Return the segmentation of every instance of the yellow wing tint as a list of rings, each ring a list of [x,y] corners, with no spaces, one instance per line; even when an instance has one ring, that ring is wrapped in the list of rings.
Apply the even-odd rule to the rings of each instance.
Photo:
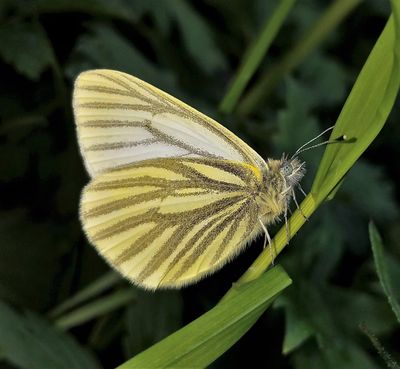
[[[110,70],[93,70],[80,74],[75,83],[73,98],[73,105],[80,149],[88,172],[93,177],[97,174],[119,166],[148,159],[172,157],[201,157],[213,159],[223,159],[242,162],[262,168],[266,166],[264,160],[252,149],[236,136],[218,123],[187,105],[164,92],[139,79],[124,73]]]
[[[161,287],[178,287],[198,280],[221,267],[244,247],[260,230],[258,219],[258,208],[254,199],[254,193],[261,184],[261,174],[256,167],[246,164],[215,159],[193,158],[166,158],[143,161],[111,170],[94,178],[84,190],[81,202],[81,218],[86,233],[99,252],[110,264],[134,283],[149,289],[155,289]]]

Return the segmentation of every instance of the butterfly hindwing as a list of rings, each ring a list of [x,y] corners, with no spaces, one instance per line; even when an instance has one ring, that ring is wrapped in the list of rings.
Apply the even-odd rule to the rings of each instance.
[[[223,159],[241,162],[264,168],[266,163],[256,152],[231,132],[215,121],[166,93],[137,78],[124,73],[110,70],[92,70],[80,74],[75,83],[73,101],[74,111],[80,149],[89,173],[93,177],[100,173],[119,166],[149,159],[173,157],[200,157],[214,159]]]
[[[262,179],[259,169],[249,164],[218,159],[190,158],[162,158],[142,161],[108,171],[93,179],[85,189],[81,201],[81,219],[88,237],[98,250],[111,265],[136,284],[152,289],[160,287],[178,287],[195,281],[219,268],[240,251],[259,231],[258,210],[253,194]]]

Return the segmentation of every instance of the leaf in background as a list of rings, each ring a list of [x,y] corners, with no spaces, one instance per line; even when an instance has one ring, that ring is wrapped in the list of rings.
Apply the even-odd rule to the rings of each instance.
[[[315,118],[311,117],[310,112],[312,105],[312,98],[307,94],[307,90],[303,84],[292,78],[288,78],[286,81],[286,94],[285,109],[280,111],[279,110],[277,123],[278,129],[278,133],[274,138],[274,144],[281,151],[294,152],[297,148],[315,135],[319,130]]]
[[[75,48],[73,57],[71,59],[67,68],[67,73],[70,78],[75,78],[77,74],[84,70],[96,68],[107,68],[119,70],[136,76],[162,89],[171,90],[174,86],[174,77],[168,72],[159,68],[148,60],[135,48],[133,44],[116,31],[110,26],[100,23],[93,23],[89,28],[89,32],[80,37]]]
[[[274,308],[285,308],[285,332],[284,339],[282,347],[282,354],[289,354],[304,343],[305,341],[316,333],[311,324],[305,319],[301,315],[296,307],[286,297],[286,293],[278,298],[274,304]]]
[[[51,310],[47,315],[53,319],[58,317],[62,314],[77,307],[82,304],[102,294],[109,289],[114,286],[122,280],[121,276],[112,270],[102,276],[96,280],[92,282],[83,288],[77,293],[69,297],[56,307]]]
[[[296,318],[308,326],[308,330],[314,333],[321,345],[323,345],[340,336],[340,332],[335,323],[327,302],[325,301],[319,288],[306,280],[301,280],[296,283],[296,287],[287,291],[285,294],[284,304],[285,308],[296,312]]]
[[[349,338],[353,336],[355,340],[359,335],[359,324],[363,322],[367,322],[369,327],[378,334],[387,334],[391,331],[396,328],[396,321],[389,307],[382,297],[375,294],[364,292],[355,288],[342,288],[330,286],[323,289],[322,293],[328,304],[335,321],[340,330]]]
[[[381,367],[375,364],[371,359],[366,352],[361,349],[359,345],[353,342],[347,342],[344,340],[343,344],[347,346],[344,352],[337,351],[336,349],[331,350],[329,346],[316,349],[315,345],[310,344],[306,348],[296,352],[292,355],[295,369],[344,369],[357,369],[361,368],[366,369],[381,369]]]
[[[343,99],[345,91],[345,83],[343,73],[339,66],[320,54],[315,54],[311,59],[309,63],[301,69],[302,72],[299,77],[295,79],[290,77],[286,78],[285,89],[285,109],[278,112],[277,123],[278,132],[274,139],[274,144],[280,151],[284,151],[290,153],[294,153],[296,149],[320,133],[330,125],[325,125],[324,129],[319,127],[313,115],[312,110],[319,107],[334,104]],[[323,149],[315,149],[300,155],[307,162],[307,168],[316,166]],[[321,137],[320,142],[328,137]],[[308,172],[307,177],[313,176]]]
[[[99,365],[90,352],[79,345],[70,335],[63,333],[52,327],[49,323],[38,316],[30,312],[21,314],[14,311],[4,303],[0,301],[0,349],[2,357],[22,369],[100,369]]]
[[[291,357],[293,364],[294,369],[319,369],[323,368],[326,369],[330,369],[320,350],[316,349],[316,345],[314,341],[304,344],[301,350],[297,350]]]
[[[344,252],[349,252],[359,255],[366,253],[368,242],[365,232],[365,224],[368,218],[372,216],[377,220],[386,221],[395,217],[398,211],[392,186],[382,171],[378,167],[361,160],[354,165],[346,177],[342,186],[338,192],[335,203],[331,203],[329,209],[322,208],[319,212],[318,217],[311,220],[314,226],[309,229],[302,244],[313,245],[303,250],[302,254],[304,266],[310,270],[316,283],[326,280],[333,274],[341,259]]]
[[[180,328],[182,325],[182,299],[180,291],[159,291],[152,293],[138,289],[136,301],[127,308],[125,321],[127,332],[124,343],[127,358],[135,355],[159,341]]]
[[[179,30],[186,49],[195,63],[207,73],[212,74],[226,68],[226,61],[224,55],[214,40],[214,36],[211,28],[203,18],[192,6],[190,2],[179,0],[171,1],[145,0],[133,2],[130,6],[142,13],[147,11],[154,18],[160,30],[164,33],[168,32],[171,28],[171,22],[175,21]]]
[[[286,81],[286,104],[285,109],[278,112],[277,119],[277,134],[273,137],[272,141],[275,147],[276,156],[279,157],[284,152],[291,155],[302,145],[317,135],[321,132],[316,120],[310,113],[313,104],[312,97],[308,94],[308,90],[303,83],[289,77]],[[311,179],[313,175],[309,168],[315,168],[318,162],[320,154],[317,149],[312,152],[307,152],[301,155],[301,159],[306,162],[307,173],[305,180]]]
[[[290,258],[294,257],[293,264],[301,259],[303,265],[316,283],[328,280],[335,272],[345,252],[357,255],[366,254],[368,242],[365,232],[365,225],[369,217],[374,216],[376,220],[386,221],[395,217],[398,212],[392,186],[381,170],[373,165],[361,160],[355,164],[346,177],[342,186],[336,195],[335,202],[330,204],[329,209],[323,208],[319,210],[318,217],[311,219],[312,227],[307,228],[303,234],[302,243],[309,246],[302,250],[301,257],[298,252]]]
[[[313,227],[309,229],[301,244],[305,246],[300,255],[294,254],[291,258],[292,264],[298,264],[301,257],[301,267],[308,269],[305,274],[309,275],[314,283],[319,284],[329,280],[334,273],[335,269],[338,265],[345,250],[345,246],[349,239],[349,232],[343,225],[338,218],[344,215],[331,207],[330,209],[320,209],[318,217],[311,220]],[[344,221],[351,221],[347,217]],[[299,266],[294,267],[299,268]]]
[[[335,107],[344,100],[347,88],[347,79],[343,67],[326,55],[316,52],[315,51],[307,60],[299,71],[299,77],[302,82],[307,88],[306,94],[311,101],[312,107],[320,109],[326,106],[333,106]]]
[[[326,363],[323,368],[357,369],[361,367],[372,369],[378,368],[368,355],[352,336],[359,334],[358,327],[359,321],[373,317],[373,322],[381,329],[388,329],[373,315],[378,311],[377,306],[387,313],[382,304],[376,305],[376,298],[354,291],[342,290],[329,287],[316,288],[316,285],[306,281],[300,281],[296,286],[285,293],[285,300],[281,303],[292,317],[297,320],[297,324],[306,332],[298,332],[297,336],[286,330],[284,343],[300,344],[312,333],[316,340],[321,354],[321,360]],[[298,355],[304,359],[303,349],[301,348],[293,352],[294,358]],[[354,296],[354,306],[350,306],[352,301],[346,294]],[[305,350],[309,349],[311,343],[306,343]],[[365,303],[371,303],[371,306],[364,307]],[[287,350],[291,346],[282,348]],[[306,368],[300,364],[299,368]]]
[[[398,321],[400,324],[400,296],[399,289],[395,287],[395,283],[398,283],[398,279],[394,279],[390,270],[383,247],[382,240],[374,224],[371,222],[369,226],[370,239],[371,241],[375,264],[376,270],[383,290],[387,297],[389,302],[392,309],[395,314]],[[397,275],[399,275],[400,273],[399,269],[397,269]]]
[[[65,12],[84,13],[94,15],[92,16],[108,17],[120,19],[128,21],[135,20],[137,17],[135,13],[130,11],[126,5],[124,0],[87,0],[83,1],[79,0],[59,0],[55,1],[51,0],[34,0],[34,11],[40,14],[55,14]]]
[[[378,168],[361,160],[354,167],[347,176],[336,197],[335,202],[330,204],[329,208],[321,208],[317,217],[310,221],[311,227],[307,227],[299,238],[301,244],[306,246],[300,251],[291,252],[288,259],[292,267],[288,269],[293,273],[293,268],[306,268],[308,274],[317,283],[328,280],[335,272],[345,252],[355,255],[362,255],[367,252],[368,240],[365,233],[365,224],[372,213],[378,220],[384,221],[394,218],[398,212],[394,195],[388,180]],[[367,197],[371,201],[364,201]]]
[[[166,8],[174,17],[179,27],[184,42],[189,53],[198,66],[208,73],[215,73],[226,67],[226,62],[220,49],[214,42],[211,28],[199,14],[191,7],[190,2],[186,2],[181,0],[175,0],[175,1],[165,2]]]
[[[129,288],[119,289],[114,292],[110,293],[95,300],[78,307],[62,315],[55,320],[54,325],[64,330],[67,330],[86,323],[99,317],[104,316],[124,307],[137,297],[134,289],[127,287]]]
[[[347,339],[343,338],[339,345],[341,347],[330,348],[329,343],[321,350],[328,364],[327,367],[333,369],[357,369],[361,368],[366,369],[382,369],[380,365],[376,364],[372,359],[368,352],[364,349],[355,341],[345,340]],[[332,342],[333,346],[337,346],[332,340]]]
[[[175,22],[181,34],[185,47],[195,63],[207,73],[214,73],[226,68],[226,60],[213,38],[213,34],[209,26],[206,22],[188,2],[177,0],[169,2],[162,2],[155,0],[139,0],[135,1],[117,0],[110,1],[98,0],[81,1],[73,0],[52,1],[48,0],[36,0],[35,11],[40,13],[79,12],[93,15],[120,19],[129,22],[136,22],[147,13],[153,17],[162,33],[170,32],[172,23]],[[139,64],[150,63],[141,61],[142,55],[135,50],[135,55],[132,55],[132,50],[128,53],[133,58],[119,58],[120,53],[111,53],[116,63],[132,63],[119,68],[129,73],[134,73],[133,65],[139,58]],[[149,72],[148,77],[141,75],[140,77],[158,85],[163,82],[154,77]],[[118,42],[123,49],[127,51],[127,41]],[[93,55],[92,60],[98,61],[103,59],[96,59],[97,53]],[[107,34],[104,42],[113,37]],[[106,34],[100,32],[97,36],[103,36]],[[134,48],[130,44],[128,48]]]
[[[156,27],[158,27],[162,34],[167,34],[171,29],[173,18],[172,20],[172,15],[169,11],[169,2],[154,0],[138,0],[134,1],[126,0],[121,0],[124,1],[124,8],[130,10],[135,15],[137,20],[144,17],[149,14],[154,18],[155,23]]]
[[[50,66],[53,60],[52,52],[47,40],[39,28],[30,23],[25,23],[14,22],[5,24],[0,27],[0,57],[6,62],[14,67],[17,72],[34,81],[38,80],[41,74],[46,68]]]
[[[296,312],[288,308],[285,315],[286,323],[284,340],[282,348],[282,354],[288,354],[296,349],[306,341],[314,332],[307,322],[303,320],[296,317]]]
[[[349,15],[356,6],[360,4],[361,0],[337,0],[332,2],[307,31],[303,36],[281,59],[268,69],[244,97],[239,105],[238,110],[241,114],[246,115],[252,113],[273,90],[276,85],[281,79],[289,74],[301,63],[316,49],[317,49],[322,41],[331,34],[331,33],[345,17]],[[292,12],[296,14],[296,9]]]
[[[359,161],[351,170],[346,177],[340,190],[337,196],[344,197],[346,204],[354,207],[369,217],[383,221],[387,221],[396,217],[398,210],[396,204],[393,185],[388,180],[381,168],[363,161]]]
[[[243,285],[235,289],[235,293],[223,300],[212,309],[197,319],[155,345],[119,366],[118,369],[146,368],[168,368],[189,367],[193,369],[198,368],[204,368],[225,352],[229,348],[243,335],[247,332],[269,305],[275,296],[292,282],[281,266],[276,266],[252,282]]]

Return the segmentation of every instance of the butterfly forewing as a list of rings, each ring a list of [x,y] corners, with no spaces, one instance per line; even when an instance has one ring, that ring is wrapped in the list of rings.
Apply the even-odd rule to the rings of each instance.
[[[258,209],[253,195],[261,184],[262,177],[260,170],[252,165],[226,160],[206,158],[162,158],[142,161],[110,170],[94,178],[84,190],[81,202],[81,217],[85,230],[93,244],[110,264],[135,283],[151,289],[162,287],[177,287],[197,280],[220,267],[241,250],[252,237],[259,232]]]
[[[267,166],[262,158],[252,149],[228,130],[213,120],[173,97],[139,79],[124,73],[110,70],[92,70],[81,74],[76,81],[73,99],[74,110],[80,147],[88,172],[92,177],[100,173],[119,166],[154,158],[182,157],[224,159],[246,163],[261,168]]]

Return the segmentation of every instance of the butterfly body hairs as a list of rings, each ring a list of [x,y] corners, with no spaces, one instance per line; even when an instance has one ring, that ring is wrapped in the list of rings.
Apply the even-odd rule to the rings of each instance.
[[[263,233],[269,238],[266,226],[286,214],[295,188],[305,174],[304,164],[296,157],[264,160],[244,142],[220,124],[173,97],[139,79],[124,73],[110,70],[92,70],[79,75],[74,86],[73,105],[80,149],[91,181],[83,190],[80,206],[80,218],[87,237],[109,264],[135,284],[148,289],[167,288],[178,288],[195,282],[219,269],[242,250],[254,238]]]

